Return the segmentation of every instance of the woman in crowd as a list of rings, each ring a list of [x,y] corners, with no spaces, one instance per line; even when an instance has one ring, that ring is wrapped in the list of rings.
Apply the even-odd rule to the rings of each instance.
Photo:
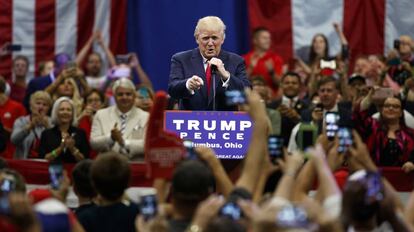
[[[373,95],[377,88],[373,88],[361,102],[360,106],[355,108],[353,116],[358,131],[364,136],[373,159],[378,166],[401,166],[406,173],[414,170],[414,131],[406,126],[403,114],[403,108],[401,100],[395,97],[389,97],[385,99],[383,105],[379,108],[380,116],[379,120],[372,118],[368,113],[368,109],[371,104]]]
[[[52,111],[52,121],[55,126],[44,131],[41,136],[39,148],[39,157],[44,158],[50,161],[55,162],[74,163],[89,157],[89,146],[85,131],[74,126],[76,119],[76,110],[73,101],[67,97],[61,97],[55,101]]]
[[[31,114],[18,118],[14,123],[13,130],[11,135],[11,139],[12,143],[16,145],[16,150],[14,156],[17,159],[38,158],[38,148],[40,140],[40,137],[43,131],[51,127],[51,119],[47,116],[52,102],[50,96],[47,92],[43,91],[36,91],[30,98],[30,104]]]
[[[141,86],[137,88],[137,94],[135,103],[136,107],[140,108],[145,111],[149,112],[151,109],[153,105],[154,94],[153,90],[149,87],[142,85]]]
[[[80,113],[82,108],[83,102],[83,100],[80,94],[79,89],[74,79],[72,78],[59,78],[56,83],[56,87],[52,89],[46,89],[52,97],[54,101],[59,98],[64,96],[69,98],[72,100],[76,110],[76,112]]]
[[[90,140],[90,136],[93,119],[94,116],[97,111],[106,106],[106,99],[102,92],[101,92],[97,89],[92,89],[85,95],[84,99],[85,105],[83,111],[79,117],[78,123],[78,127],[82,129],[86,132],[87,139],[88,141]],[[91,152],[91,158],[95,158],[96,156],[96,152],[92,151]]]

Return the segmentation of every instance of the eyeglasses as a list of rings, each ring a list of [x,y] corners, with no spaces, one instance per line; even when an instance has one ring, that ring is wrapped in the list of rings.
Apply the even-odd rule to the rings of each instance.
[[[401,107],[401,105],[395,104],[385,104],[384,103],[383,108],[387,108],[400,109]]]

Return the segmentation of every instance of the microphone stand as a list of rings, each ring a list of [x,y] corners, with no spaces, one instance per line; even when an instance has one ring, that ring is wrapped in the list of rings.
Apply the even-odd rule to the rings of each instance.
[[[211,70],[213,90],[212,95],[213,93],[213,111],[216,111],[216,79],[217,67],[214,65],[212,65],[211,68]]]

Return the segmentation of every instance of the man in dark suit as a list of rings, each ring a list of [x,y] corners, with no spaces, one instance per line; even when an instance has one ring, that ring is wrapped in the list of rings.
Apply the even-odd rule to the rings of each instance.
[[[236,54],[220,50],[225,38],[225,26],[220,18],[213,16],[209,16],[200,19],[197,24],[194,35],[199,48],[178,53],[172,56],[168,91],[171,97],[179,100],[179,108],[182,110],[235,110],[235,108],[225,104],[225,90],[237,90],[244,91],[244,87],[249,87],[250,83],[246,75],[244,59]]]
[[[287,72],[281,79],[280,87],[283,93],[281,98],[268,104],[268,107],[272,109],[277,109],[280,113],[282,117],[281,130],[281,134],[284,139],[284,144],[287,145],[292,131],[293,127],[302,120],[301,116],[304,111],[308,108],[308,103],[299,97],[300,92],[301,88],[301,82],[300,77],[297,73],[291,72]]]
[[[30,111],[29,101],[32,94],[37,91],[46,89],[57,77],[60,73],[65,67],[66,64],[70,61],[71,61],[71,57],[68,54],[64,53],[60,53],[55,56],[55,68],[51,73],[46,76],[31,79],[26,90],[26,92],[23,103],[27,110]]]

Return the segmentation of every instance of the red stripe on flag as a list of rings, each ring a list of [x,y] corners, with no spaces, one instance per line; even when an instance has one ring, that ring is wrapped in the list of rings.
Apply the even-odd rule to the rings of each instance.
[[[55,53],[55,29],[56,13],[56,9],[55,0],[51,0],[47,1],[36,1],[35,12],[35,56],[36,68],[40,62],[48,60],[53,60]]]
[[[13,1],[9,0],[0,0],[0,47],[4,46],[4,44],[8,42],[12,43],[12,23],[13,15],[12,13]],[[1,75],[8,80],[10,80],[11,76],[12,56],[10,55],[6,55],[4,56],[0,56],[0,75]]]
[[[385,15],[385,0],[355,0],[351,1],[344,1],[344,32],[349,41],[352,56],[355,57],[359,55],[378,54],[383,54],[384,46]]]
[[[110,40],[109,47],[111,51],[115,54],[124,54],[127,52],[126,35],[126,27],[127,21],[126,23],[127,13],[127,0],[111,0],[110,33]]]
[[[250,25],[251,30],[259,26],[263,26],[269,29],[271,33],[272,37],[272,49],[277,53],[282,56],[285,61],[292,57],[293,49],[293,39],[291,7],[291,0],[248,0],[249,19]]]
[[[94,23],[95,15],[95,0],[81,0],[83,1],[78,1],[78,5],[77,26],[77,48],[76,50],[78,54],[80,50],[81,50],[88,40],[89,39],[93,32]],[[81,67],[85,68],[85,66],[87,61],[88,60],[84,59],[82,65],[81,63]],[[92,52],[92,45],[91,47],[88,53]]]

